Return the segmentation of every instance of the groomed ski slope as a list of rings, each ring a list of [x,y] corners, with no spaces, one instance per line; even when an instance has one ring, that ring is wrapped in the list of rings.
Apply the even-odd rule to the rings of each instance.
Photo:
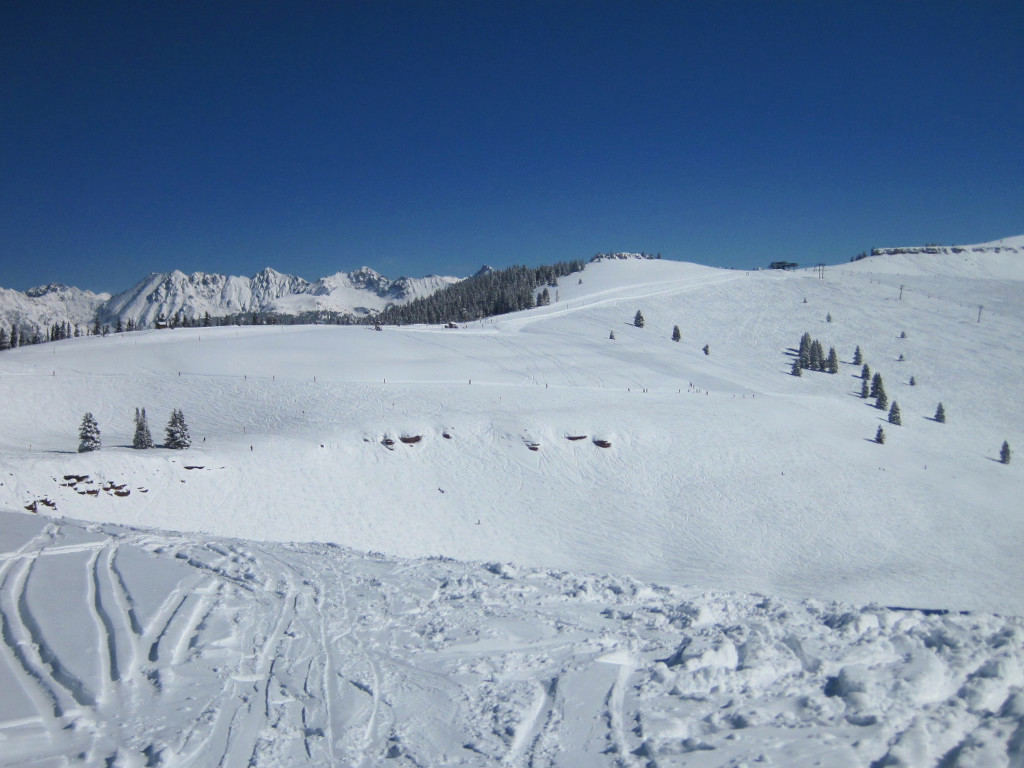
[[[1024,759],[1024,614],[1020,464],[996,461],[1002,441],[1023,445],[1024,266],[1008,260],[916,255],[870,259],[816,273],[734,272],[660,261],[604,261],[561,281],[553,305],[456,329],[300,327],[190,329],[69,340],[0,354],[0,509],[21,510],[0,515],[0,765],[743,765],[1019,765]],[[183,408],[195,442],[188,452],[130,450],[133,409],[145,406],[158,443],[172,407]],[[899,427],[861,398],[850,359],[857,344],[904,414]],[[790,354],[805,330],[840,353],[841,373],[789,376]],[[105,446],[94,454],[76,454],[78,424],[87,409],[97,415]],[[930,420],[941,399],[948,423]],[[872,442],[879,423],[887,429],[885,445]],[[631,325],[639,308],[647,327]]]

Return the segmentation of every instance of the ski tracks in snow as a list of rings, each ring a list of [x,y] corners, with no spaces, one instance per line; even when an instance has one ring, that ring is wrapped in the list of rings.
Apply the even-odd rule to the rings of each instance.
[[[33,519],[39,533],[0,558],[0,765],[55,764],[178,766],[551,766],[736,765],[778,752],[791,764],[959,764],[1018,764],[1024,756],[1024,626],[1019,619],[981,615],[942,616],[873,607],[859,608],[731,594],[709,595],[643,585],[633,580],[432,559],[404,561],[322,545],[261,544]]]

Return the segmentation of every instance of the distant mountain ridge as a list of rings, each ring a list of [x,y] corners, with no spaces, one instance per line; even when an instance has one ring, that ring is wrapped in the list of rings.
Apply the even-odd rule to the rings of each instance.
[[[243,313],[300,315],[320,312],[359,317],[377,313],[390,305],[403,304],[461,281],[458,277],[431,275],[419,278],[402,277],[392,280],[365,266],[351,272],[340,272],[312,281],[267,268],[250,277],[195,272],[189,275],[177,270],[164,273],[152,273],[127,290],[113,296],[55,284],[37,287],[24,292],[0,288],[0,324],[9,330],[14,324],[29,334],[44,334],[55,324],[67,323],[85,329],[97,325],[151,327],[160,319],[170,319],[178,315],[187,319],[217,318]]]
[[[982,244],[972,245],[957,245],[949,246],[935,245],[900,247],[876,248],[871,249],[871,256],[930,254],[935,255],[941,254],[952,255],[968,253],[977,254],[1024,253],[1024,236],[1017,236]]]
[[[95,293],[77,288],[53,283],[23,292],[0,287],[0,327],[6,335],[14,325],[33,334],[42,333],[54,324],[67,322],[72,325],[87,326],[92,324],[97,312],[111,297],[109,293]]]

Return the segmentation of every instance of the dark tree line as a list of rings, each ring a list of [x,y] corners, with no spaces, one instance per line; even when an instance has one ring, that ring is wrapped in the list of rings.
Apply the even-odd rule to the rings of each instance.
[[[481,273],[446,287],[429,296],[418,298],[405,305],[388,307],[377,315],[358,319],[360,323],[396,325],[417,324],[436,324],[452,322],[465,322],[531,308],[537,305],[535,298],[536,290],[543,285],[546,289],[555,285],[558,278],[580,271],[586,266],[581,259],[537,267],[515,266],[506,269]],[[540,291],[543,303],[544,291]]]

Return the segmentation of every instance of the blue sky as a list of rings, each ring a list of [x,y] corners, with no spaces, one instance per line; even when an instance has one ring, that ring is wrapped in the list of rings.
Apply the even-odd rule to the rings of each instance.
[[[837,263],[873,246],[979,242],[1024,233],[1024,3],[1015,2],[491,2],[259,2],[16,2],[0,4],[0,286],[21,289],[53,281],[96,290],[122,291],[149,272],[175,269],[249,275],[267,266],[310,279],[367,264],[387,275],[470,274],[481,265],[540,264],[614,250],[660,252],[663,257],[746,268],[776,260]]]

